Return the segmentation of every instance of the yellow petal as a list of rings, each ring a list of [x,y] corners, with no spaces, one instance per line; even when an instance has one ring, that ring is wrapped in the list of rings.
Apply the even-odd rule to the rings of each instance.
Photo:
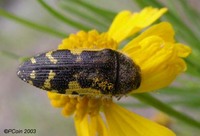
[[[103,121],[101,116],[99,115],[101,114],[92,115],[92,116],[88,114],[89,115],[87,115],[82,119],[81,120],[77,118],[75,118],[75,124],[77,132],[77,135],[80,136],[98,136],[96,135],[103,136],[108,136],[107,131],[107,129]]]
[[[181,57],[186,57],[190,54],[191,50],[189,47],[182,44],[176,43],[174,43],[174,37],[173,39],[174,33],[173,29],[169,23],[161,23],[159,24],[154,26],[150,28],[139,36],[134,39],[121,50],[125,53],[135,61],[135,63],[139,65],[141,69],[142,81],[140,87],[136,90],[132,91],[132,93],[138,93],[151,91],[159,89],[168,86],[176,77],[178,75],[182,72],[186,70],[186,65],[184,61]]]
[[[160,9],[149,7],[145,8],[140,12],[138,13],[132,13],[129,11],[123,11],[118,14],[115,18],[109,29],[108,33],[110,37],[111,37],[116,41],[119,43],[120,42],[126,38],[131,35],[150,25],[167,11],[167,9],[165,8]]]
[[[142,117],[123,108],[113,103],[109,105],[109,107],[106,106],[104,109],[106,118],[108,124],[108,128],[109,136],[133,136],[131,135],[138,136],[175,136],[175,134],[170,130],[156,123]]]
[[[107,129],[103,121],[101,116],[98,114],[94,116],[90,116],[91,119],[89,127],[90,131],[88,132],[90,132],[90,136],[98,136],[96,135],[103,136],[108,136],[107,131]]]
[[[188,56],[192,51],[190,47],[184,45],[179,43],[178,43],[175,45],[178,51],[178,56],[180,57],[184,57],[184,58]]]
[[[82,120],[78,119],[75,118],[75,126],[77,134],[77,136],[90,136],[89,131],[88,117],[86,115]]]
[[[108,133],[108,131],[104,122],[103,121],[102,117],[99,115],[97,117],[97,131],[99,135],[100,136],[109,136]]]
[[[47,92],[47,95],[50,100],[56,100],[60,99],[61,95],[61,94],[51,92]]]
[[[109,37],[107,33],[99,33],[95,30],[92,30],[88,32],[80,31],[79,32],[75,34],[71,34],[68,38],[64,39],[62,42],[58,47],[58,49],[68,49],[72,51],[74,50],[80,52],[83,50],[92,50],[108,48],[112,49],[116,49],[117,47],[117,43],[110,37]]]
[[[67,102],[69,102],[69,97],[65,95],[55,93],[51,92],[47,92],[48,97],[51,101],[51,105],[54,107],[64,107]]]
[[[161,38],[165,41],[173,43],[175,42],[174,37],[175,32],[174,31],[170,23],[166,22],[161,22],[161,23],[154,25],[153,26],[149,28],[140,35],[135,38],[128,43],[122,50],[125,52],[131,52],[130,49],[135,48],[136,48],[139,42],[145,38],[151,36],[157,36]]]

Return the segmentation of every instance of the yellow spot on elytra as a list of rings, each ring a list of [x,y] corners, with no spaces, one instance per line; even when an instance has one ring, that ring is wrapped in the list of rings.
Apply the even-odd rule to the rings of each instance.
[[[114,85],[113,84],[108,82],[109,81],[102,81],[98,78],[94,78],[93,80],[94,84],[93,82],[92,86],[97,86],[102,89],[104,90],[108,89],[109,90],[113,89]]]
[[[30,75],[30,78],[35,79],[36,75],[36,72],[33,70]]]
[[[79,74],[77,73],[72,76],[77,79],[79,78]]]
[[[77,49],[73,49],[69,51],[74,55],[79,55],[84,51],[100,51],[104,49],[105,48],[96,49],[92,48],[94,49],[86,48],[75,48]]]
[[[35,64],[36,62],[35,58],[32,58],[30,59],[32,64]]]
[[[56,74],[56,73],[52,71],[54,70],[50,70],[48,78],[45,80],[44,85],[43,87],[46,88],[50,89],[51,87],[50,81],[53,79]]]
[[[70,50],[71,53],[75,55],[80,55],[82,53],[83,49],[73,49],[75,50]]]
[[[51,62],[55,64],[57,63],[57,59],[56,59],[52,56],[52,52],[54,51],[49,51],[51,52],[46,53],[46,56],[50,61]]]
[[[68,85],[69,89],[66,89],[66,94],[73,94],[73,92],[78,92],[76,93],[81,94],[96,95],[101,95],[101,94],[100,90],[98,90],[91,88],[81,88],[81,87],[77,81],[70,81]]]
[[[68,85],[69,89],[77,89],[81,88],[78,82],[76,81],[70,81]]]
[[[108,89],[109,90],[113,89],[114,85],[112,83],[108,83],[107,85]]]
[[[99,82],[99,78],[95,78],[92,80],[96,83],[98,83]]]
[[[105,81],[106,82],[102,82],[98,83],[98,86],[104,90],[105,90],[107,86],[107,82]]]
[[[94,96],[98,96],[102,95],[100,90],[98,90],[90,88],[80,88],[76,89],[68,89],[64,90],[66,91],[66,94],[73,94],[73,92],[76,92],[81,95],[87,95]]]
[[[77,62],[81,62],[82,60],[81,56],[77,56],[76,61]]]
[[[57,93],[59,91],[57,90],[52,90],[49,92]]]

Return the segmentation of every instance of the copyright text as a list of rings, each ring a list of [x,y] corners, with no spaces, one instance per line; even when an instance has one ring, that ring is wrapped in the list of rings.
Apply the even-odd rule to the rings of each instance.
[[[36,129],[4,129],[4,133],[7,134],[35,134],[36,133]]]

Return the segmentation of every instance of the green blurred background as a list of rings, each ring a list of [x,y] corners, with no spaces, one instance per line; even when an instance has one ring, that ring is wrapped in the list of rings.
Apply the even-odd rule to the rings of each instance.
[[[86,0],[82,1],[70,0],[46,0],[46,3],[65,16],[65,20],[57,17],[44,8],[41,3],[36,0],[0,0],[0,14],[0,136],[5,135],[7,136],[16,134],[4,134],[3,129],[34,129],[38,130],[34,136],[49,135],[49,136],[62,135],[72,136],[75,135],[75,131],[72,118],[65,119],[60,113],[60,109],[56,109],[51,106],[47,97],[46,92],[22,82],[16,75],[16,71],[18,66],[22,61],[21,57],[27,57],[54,49],[56,49],[65,34],[67,35],[76,32],[81,29],[87,30],[95,28],[101,32],[106,31],[116,13],[124,9],[135,11],[139,11],[145,6],[161,7],[166,6],[169,10],[166,15],[161,19],[172,23],[176,30],[177,40],[192,47],[193,51],[192,55],[186,60],[188,63],[188,69],[187,73],[180,75],[177,79],[171,86],[160,91],[151,94],[182,113],[189,115],[196,120],[200,122],[200,87],[199,83],[200,71],[200,13],[200,0],[180,0],[176,1],[170,0],[166,1],[162,0],[159,1],[155,0],[150,1],[140,0],[104,0],[98,1]],[[158,111],[150,106],[130,97],[118,102],[120,104],[139,114],[149,118],[155,115]],[[171,128],[176,132],[178,136],[199,136],[200,131],[200,127],[194,127],[182,121],[172,118]],[[24,26],[23,24],[9,18],[4,11],[7,11],[15,15],[56,31],[51,33],[33,26]],[[66,18],[70,19],[67,22]]]

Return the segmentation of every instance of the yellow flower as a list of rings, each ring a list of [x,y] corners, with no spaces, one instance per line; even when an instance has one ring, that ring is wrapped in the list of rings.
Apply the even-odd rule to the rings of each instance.
[[[143,29],[151,24],[168,10],[166,8],[158,9],[148,7],[137,13],[132,13],[129,11],[123,11],[118,14],[107,32],[103,33],[98,33],[95,29],[88,32],[81,31],[76,34],[72,34],[67,38],[62,41],[58,48],[61,49],[69,49],[78,52],[84,50],[94,50],[108,48],[121,52],[129,57],[140,67],[141,71],[142,79],[140,87],[137,89],[132,91],[131,93],[139,93],[153,91],[169,85],[180,73],[186,70],[186,64],[182,58],[186,57],[190,54],[191,50],[188,46],[175,42],[174,37],[174,31],[172,27],[169,23],[165,22],[160,23],[149,28],[141,34],[129,42],[120,50],[118,50],[120,43],[128,37]],[[83,96],[63,95],[49,92],[48,96],[53,106],[62,108],[62,114],[67,117],[74,114],[75,125],[78,136],[132,136],[130,135],[139,136],[175,136],[175,134],[170,130],[156,123],[142,117],[121,107],[114,103],[111,97],[105,96]]]

